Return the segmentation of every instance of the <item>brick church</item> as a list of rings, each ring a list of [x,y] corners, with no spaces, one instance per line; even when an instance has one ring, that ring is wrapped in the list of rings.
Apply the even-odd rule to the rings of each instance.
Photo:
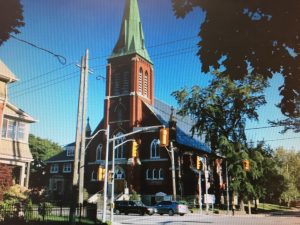
[[[197,155],[203,158],[211,155],[211,150],[204,142],[204,137],[192,136],[190,131],[193,121],[187,117],[180,117],[173,108],[162,101],[155,99],[154,81],[155,75],[155,68],[146,48],[144,38],[137,0],[126,0],[125,8],[119,37],[111,55],[107,60],[106,85],[106,96],[104,102],[104,117],[99,123],[96,129],[92,132],[91,136],[97,134],[89,144],[86,154],[85,173],[85,187],[90,194],[103,191],[103,181],[97,181],[97,174],[99,166],[104,167],[105,159],[106,138],[103,132],[97,132],[110,126],[110,138],[132,132],[134,128],[160,125],[164,125],[170,128],[170,139],[173,143],[175,151],[174,155],[175,167],[176,191],[178,196],[195,196],[198,192],[198,175],[195,169],[195,163]],[[134,191],[141,195],[145,203],[153,203],[158,195],[172,196],[172,177],[170,152],[165,148],[159,147],[159,131],[154,132],[140,133],[127,139],[136,138],[140,139],[137,157],[132,158],[132,141],[127,143],[115,149],[114,153],[115,159],[115,195],[121,194],[127,188],[130,194]],[[112,144],[110,144],[109,159],[109,169],[111,168],[112,150]],[[57,158],[48,160],[48,164],[63,162]],[[66,158],[67,150],[64,154],[65,160],[72,161],[72,157]],[[116,145],[124,141],[126,138],[117,140]],[[71,185],[71,181],[65,181],[65,185]]]

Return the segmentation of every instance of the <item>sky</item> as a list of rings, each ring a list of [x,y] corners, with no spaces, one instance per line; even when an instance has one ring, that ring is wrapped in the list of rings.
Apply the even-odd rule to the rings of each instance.
[[[76,65],[88,47],[90,54],[89,68],[94,72],[89,76],[88,91],[88,104],[87,115],[90,119],[91,127],[93,131],[103,116],[103,106],[105,94],[105,81],[99,76],[105,76],[107,59],[110,54],[118,38],[125,4],[125,0],[20,0],[24,7],[24,15],[25,25],[16,37],[32,43],[66,58],[66,65],[61,65],[55,56],[14,39],[10,39],[0,47],[0,59],[17,75],[19,81],[9,86],[9,100],[14,104],[35,118],[38,122],[32,124],[30,132],[37,136],[51,140],[63,146],[75,140],[75,133],[80,70]],[[194,85],[207,86],[210,76],[201,73],[201,63],[196,55],[199,28],[204,19],[205,15],[200,9],[195,10],[184,19],[176,19],[172,10],[171,0],[139,0],[140,13],[145,37],[145,45],[154,64],[155,97],[167,103],[176,107],[176,100],[171,96],[172,92],[183,87],[190,87]],[[253,140],[254,143],[260,140],[265,140],[273,149],[282,146],[288,149],[300,150],[300,134],[289,132],[283,135],[279,133],[282,128],[261,128],[247,130],[248,141]],[[284,118],[275,106],[281,100],[277,90],[283,81],[279,74],[270,81],[271,87],[266,90],[266,97],[268,104],[259,109],[260,122],[247,122],[247,129],[269,126],[266,121]]]

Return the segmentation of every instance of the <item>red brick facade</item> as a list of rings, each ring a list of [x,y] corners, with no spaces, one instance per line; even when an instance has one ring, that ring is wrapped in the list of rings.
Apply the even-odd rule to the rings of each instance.
[[[4,164],[0,163],[0,200],[4,199],[3,198],[3,194],[9,189],[9,187],[13,185],[13,170],[14,166]]]

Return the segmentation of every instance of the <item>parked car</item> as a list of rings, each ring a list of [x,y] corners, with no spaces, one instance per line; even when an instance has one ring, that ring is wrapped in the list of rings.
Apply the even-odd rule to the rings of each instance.
[[[156,204],[155,207],[157,209],[157,213],[161,215],[166,214],[170,215],[168,216],[173,216],[174,214],[178,214],[181,216],[189,212],[187,205],[181,204],[179,202],[173,201],[163,201]]]
[[[126,215],[128,215],[130,213],[137,213],[141,215],[147,214],[150,215],[154,215],[152,214],[156,213],[156,209],[153,207],[148,206],[144,205],[141,201],[130,201],[122,200],[120,201],[115,201],[115,206],[114,211],[116,214],[120,214],[123,213]]]

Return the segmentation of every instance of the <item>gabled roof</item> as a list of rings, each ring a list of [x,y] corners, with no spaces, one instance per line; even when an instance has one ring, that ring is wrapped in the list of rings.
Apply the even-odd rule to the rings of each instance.
[[[9,82],[13,82],[17,80],[15,75],[1,60],[0,58],[0,80],[4,80]]]
[[[6,107],[4,109],[4,115],[7,116],[19,119],[20,120],[30,123],[37,122],[35,119],[28,114],[26,113],[21,109],[12,104],[13,103],[7,102]]]
[[[47,160],[46,159],[46,163],[65,162],[70,162],[74,161],[74,155],[70,156],[67,156],[67,150],[63,150],[63,151],[55,155]],[[63,147],[65,148],[65,149],[69,147],[75,147],[75,142],[69,144]]]
[[[137,53],[138,54],[151,63],[151,60],[148,53],[146,47],[145,49],[144,37],[139,11],[137,0],[126,0],[126,3],[121,28],[118,41],[117,42],[110,57],[111,58]]]
[[[191,118],[187,117],[184,117],[180,116],[175,113],[176,125],[176,142],[182,145],[190,147],[195,149],[201,151],[208,153],[211,153],[211,149],[206,145],[204,141],[204,137],[201,137],[196,135],[192,135],[191,128],[194,123]],[[168,126],[169,122],[170,116],[172,112],[171,106],[166,104],[161,101],[157,99],[155,99],[154,103],[154,107],[146,103],[145,103],[147,106],[154,114],[163,125]]]

